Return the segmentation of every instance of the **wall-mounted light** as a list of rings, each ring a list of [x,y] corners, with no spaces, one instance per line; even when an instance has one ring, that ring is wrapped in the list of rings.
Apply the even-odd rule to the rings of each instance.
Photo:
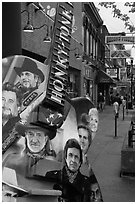
[[[45,25],[47,28],[47,30],[46,35],[43,40],[43,42],[51,42],[51,35],[50,37],[51,33],[51,31],[50,33],[52,26],[50,29],[49,26],[46,24],[41,25],[43,26],[37,27],[33,27],[33,25],[31,25],[30,20],[30,14],[28,10],[23,10],[21,13],[21,14],[25,12],[27,13],[27,18],[28,16],[27,23],[27,24],[23,29],[24,32],[31,32],[31,33],[35,31],[33,30],[38,30],[44,27]],[[26,6],[28,6],[32,3],[34,2],[30,2],[26,4],[28,5]],[[40,8],[40,3],[39,6]],[[41,8],[42,10],[42,5]]]
[[[43,42],[51,42],[51,31],[52,27],[49,28],[49,26],[47,26],[47,31],[46,35],[43,40]]]
[[[76,59],[82,59],[83,56],[78,53],[75,54]]]
[[[45,26],[49,27],[45,24],[41,25],[43,26],[37,27],[33,27],[32,25],[28,25],[28,24],[24,27],[23,31],[26,32],[33,32],[34,30],[38,30]],[[31,28],[31,30],[27,29],[30,28]]]
[[[34,30],[40,29],[44,27],[45,25],[47,28],[47,30],[46,35],[43,40],[43,42],[51,42],[50,31],[50,29],[48,25],[46,24],[41,25],[43,26],[38,27],[34,27]]]
[[[87,60],[85,56],[86,56],[85,53],[84,53],[82,57],[82,63],[86,63],[87,61]]]
[[[34,30],[32,25],[28,23],[27,24],[24,28],[23,31],[26,32],[33,32],[33,30]]]
[[[75,48],[69,51],[75,51],[76,49],[76,51],[75,55],[76,59],[82,59],[82,55],[80,55],[80,51],[78,47]]]
[[[27,10],[23,10],[21,13],[21,14],[25,12],[27,12],[27,18],[28,16],[27,23],[27,24],[23,29],[24,32],[31,32],[32,33],[34,29],[33,26],[32,24],[31,26],[30,19],[30,15],[28,11]]]

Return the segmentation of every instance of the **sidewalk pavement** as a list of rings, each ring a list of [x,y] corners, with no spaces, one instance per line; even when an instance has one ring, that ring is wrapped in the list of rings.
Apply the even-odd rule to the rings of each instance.
[[[104,111],[99,113],[99,124],[98,131],[92,143],[91,147],[89,151],[89,159],[92,165],[92,167],[97,178],[102,192],[104,202],[135,202],[135,178],[127,177],[120,177],[121,163],[121,151],[125,137],[128,133],[129,128],[132,116],[133,110],[128,110],[128,116],[125,112],[125,117],[123,121],[123,113],[121,109],[119,115],[117,129],[118,127],[117,136],[116,138],[115,135],[115,119],[114,115],[113,108],[112,106],[106,106],[104,110],[102,110]]]

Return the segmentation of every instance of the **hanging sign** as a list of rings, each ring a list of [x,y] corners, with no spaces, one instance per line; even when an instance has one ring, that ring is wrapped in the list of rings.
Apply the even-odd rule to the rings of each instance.
[[[108,44],[134,44],[135,42],[135,37],[133,36],[106,36],[105,39],[105,43]]]
[[[69,62],[69,56],[70,44],[72,28],[73,14],[73,5],[69,2],[60,2],[57,7],[57,10],[54,24],[53,37],[48,63],[50,66],[49,78],[47,87],[47,91],[46,100],[47,102],[55,107],[59,108],[59,109],[64,107],[66,91],[67,89],[67,82]]]
[[[122,68],[120,68],[120,73],[126,73],[126,67]]]
[[[106,69],[107,74],[111,77],[113,78],[117,78],[118,74],[118,73],[117,69]]]
[[[87,67],[85,67],[85,77],[88,77],[86,78],[92,79],[93,77],[93,73],[91,68]]]
[[[131,51],[129,50],[116,50],[114,51],[110,51],[110,58],[130,58],[131,56]]]

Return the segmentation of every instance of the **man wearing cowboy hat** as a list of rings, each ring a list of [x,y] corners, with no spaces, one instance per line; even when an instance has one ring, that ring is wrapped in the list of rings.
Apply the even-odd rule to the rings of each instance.
[[[56,155],[56,154],[54,150],[52,148],[50,141],[51,140],[55,137],[56,133],[56,129],[51,128],[50,130],[48,127],[44,122],[40,121],[37,120],[38,116],[38,113],[36,109],[35,110],[31,112],[28,118],[26,123],[22,123],[21,121],[17,123],[15,129],[18,134],[18,135],[25,141],[21,144],[24,145],[23,151],[19,157],[22,155],[25,155],[30,158],[30,161],[34,160],[32,159],[34,158],[38,160],[44,158],[48,157],[46,156],[55,157]]]
[[[56,162],[55,158],[56,154],[54,150],[52,148],[50,141],[51,140],[55,137],[56,133],[56,129],[50,129],[45,125],[44,121],[41,121],[41,122],[37,120],[38,116],[38,113],[35,109],[34,111],[30,113],[29,117],[27,120],[26,124],[18,123],[16,127],[16,130],[20,136],[21,134],[23,139],[24,136],[24,148],[22,152],[18,154],[10,154],[9,157],[5,163],[3,169],[3,180],[5,179],[6,173],[7,172],[5,172],[7,168],[11,170],[13,170],[16,175],[17,179],[17,185],[21,186],[25,188],[30,189],[32,190],[36,188],[42,191],[45,186],[41,180],[38,179],[40,178],[35,176],[45,174],[45,169],[48,168],[54,168],[54,164],[56,169],[56,167],[60,169],[60,163]],[[4,199],[7,199],[6,194],[8,192],[4,192]],[[49,188],[51,189],[50,185]]]
[[[11,170],[11,179],[14,174],[15,174],[17,179],[17,187],[23,186],[21,187],[24,189],[29,189],[33,191],[34,188],[34,191],[36,187],[39,191],[42,191],[45,186],[44,186],[42,181],[37,176],[35,179],[35,175],[40,174],[45,171],[46,166],[50,167],[51,163],[55,160],[52,159],[56,157],[54,150],[51,150],[50,142],[50,138],[52,138],[52,136],[47,129],[46,129],[42,127],[37,124],[26,124],[25,127],[21,129],[22,133],[24,132],[25,138],[25,142],[26,146],[22,152],[23,153],[16,153],[10,154],[3,168],[3,181],[5,181],[5,177],[7,177],[6,173],[6,169]],[[24,197],[25,193],[18,191],[14,194],[14,185],[13,188],[9,188],[10,184],[13,180],[9,181],[9,185],[6,182],[6,186],[3,186],[3,201],[13,201],[13,199],[17,202],[18,202],[16,198],[20,197]],[[28,197],[28,202],[32,199]],[[36,199],[37,202],[37,196],[35,199]],[[27,198],[24,200],[27,201]],[[12,176],[13,171],[14,173]],[[49,188],[51,188],[50,185]],[[41,196],[43,196],[42,193]],[[33,197],[32,200],[34,199]]]
[[[43,72],[39,69],[38,68],[38,67],[35,61],[32,60],[28,58],[25,58],[23,63],[22,66],[23,67],[14,67],[14,69],[19,77],[20,77],[20,87],[22,91],[23,95],[23,98],[26,98],[29,94],[30,93],[34,90],[38,88],[40,84],[41,83],[43,82],[45,78]]]
[[[51,148],[49,137],[51,139],[52,137],[49,131],[40,125],[36,124],[29,124],[24,126],[24,132],[26,140],[26,146],[27,152],[31,157],[31,155],[41,157],[49,155],[54,156],[55,156],[55,153]]]
[[[37,107],[35,110],[31,112],[25,124],[18,123],[16,127],[17,132],[21,135],[24,136],[25,136],[26,143],[26,147],[25,151],[29,156],[36,157],[41,158],[39,157],[52,156],[56,156],[55,152],[51,148],[50,140],[54,138],[56,134],[56,130],[54,129],[50,129],[47,127],[43,121],[39,121],[37,120],[39,112],[37,111]]]

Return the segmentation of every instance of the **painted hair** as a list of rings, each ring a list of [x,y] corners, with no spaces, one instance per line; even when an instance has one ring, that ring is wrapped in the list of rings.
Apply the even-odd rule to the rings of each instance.
[[[79,150],[80,154],[80,163],[82,164],[83,159],[82,158],[82,151],[78,141],[75,139],[69,139],[66,143],[65,147],[64,148],[64,158],[67,158],[67,152],[68,148],[75,148]]]
[[[90,109],[88,114],[90,115],[88,116],[95,115],[98,117],[98,112],[97,108],[92,108]]]
[[[92,142],[92,132],[90,128],[89,129],[88,125],[80,124],[82,125],[78,125],[78,131],[81,127],[82,128],[88,131],[88,136],[89,146],[89,148]]]
[[[7,82],[3,84],[2,87],[2,91],[9,91],[17,93],[16,94],[16,95],[19,105],[21,104],[21,90],[18,88],[16,88],[18,87],[13,84],[9,84],[11,83]]]

